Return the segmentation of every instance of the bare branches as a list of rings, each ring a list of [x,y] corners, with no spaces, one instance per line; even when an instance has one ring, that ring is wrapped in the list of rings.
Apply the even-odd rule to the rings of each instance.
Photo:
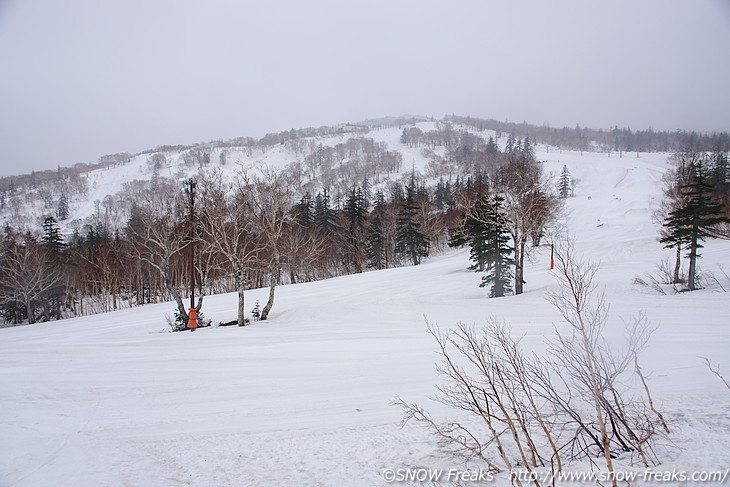
[[[201,215],[202,229],[211,250],[222,258],[220,268],[224,275],[232,276],[238,297],[237,324],[244,327],[245,321],[245,290],[247,286],[247,273],[256,266],[263,246],[254,229],[252,219],[248,211],[250,195],[248,189],[239,179],[232,184],[224,183],[221,170],[217,170],[199,182],[202,202]]]
[[[17,303],[20,307],[24,307],[29,323],[35,323],[35,307],[42,296],[64,282],[64,274],[60,266],[53,262],[51,250],[32,239],[28,238],[22,244],[13,242],[6,246],[3,257],[0,261],[0,271],[4,277],[0,286],[0,303]]]
[[[158,271],[165,288],[175,300],[177,305],[179,314],[187,321],[187,312],[182,300],[180,289],[174,281],[174,260],[190,242],[186,233],[181,228],[181,215],[175,211],[174,200],[174,195],[163,196],[161,190],[157,193],[150,193],[148,199],[135,209],[126,230],[131,241],[131,251],[137,259],[148,264]]]
[[[263,246],[262,258],[269,275],[269,296],[266,304],[261,312],[260,320],[266,320],[274,302],[275,289],[281,270],[287,243],[286,235],[293,223],[293,218],[289,210],[293,206],[294,190],[284,173],[263,167],[261,176],[251,176],[243,172],[240,176],[250,196],[246,200],[247,208],[251,215],[251,225],[261,237]]]
[[[721,380],[729,390],[730,388],[730,384],[720,373],[720,365],[714,365],[710,359],[706,357],[699,357],[704,361],[709,370]]]
[[[396,398],[393,404],[400,407],[404,412],[403,424],[407,423],[411,419],[429,426],[444,441],[445,445],[451,448],[454,453],[468,457],[476,457],[484,461],[492,471],[500,472],[504,470],[494,463],[487,455],[487,450],[490,443],[482,444],[479,438],[473,434],[469,429],[456,422],[450,422],[445,424],[441,424],[436,421],[421,408],[416,404],[407,403],[400,398]]]
[[[516,464],[530,472],[547,467],[561,472],[565,459],[593,458],[600,453],[609,472],[614,472],[613,459],[625,451],[637,455],[644,467],[658,463],[652,449],[659,427],[668,434],[669,428],[653,402],[646,379],[638,365],[638,356],[645,347],[654,329],[642,313],[627,324],[627,346],[622,350],[610,346],[603,340],[603,332],[608,316],[608,307],[602,294],[597,294],[595,278],[598,265],[576,259],[571,245],[562,249],[558,259],[561,287],[548,297],[570,326],[567,332],[557,328],[550,341],[547,356],[526,355],[519,339],[511,336],[507,325],[493,319],[484,330],[459,324],[453,329],[445,332],[429,325],[428,329],[437,342],[441,360],[437,370],[447,381],[438,387],[437,401],[469,415],[486,428],[486,433],[479,433],[473,424],[465,421],[440,423],[418,406],[398,400],[406,419],[414,419],[427,426],[461,453],[481,458],[492,468],[511,471]],[[636,374],[643,385],[645,398],[623,385],[631,381],[631,374]]]
[[[659,420],[664,430],[667,434],[670,433],[670,430],[661,412],[660,412],[655,408],[652,397],[644,376],[639,365],[638,360],[638,356],[635,355],[634,358],[635,370],[637,375],[640,379],[645,390],[649,407]]]
[[[627,332],[628,342],[627,352],[615,351],[605,343],[602,335],[608,316],[608,309],[603,293],[597,294],[594,280],[598,268],[597,264],[579,260],[575,257],[573,248],[570,242],[556,253],[558,274],[562,285],[559,290],[550,294],[549,298],[572,328],[570,335],[556,331],[557,339],[553,345],[553,354],[567,364],[561,369],[557,369],[557,374],[567,373],[587,401],[593,404],[594,417],[600,436],[601,449],[609,472],[613,472],[614,449],[637,452],[645,466],[650,466],[649,451],[655,430],[654,421],[644,412],[647,408],[641,400],[629,396],[621,387],[620,377],[628,373],[630,363],[638,364],[638,355],[645,346],[653,330],[642,313],[632,321]],[[655,412],[645,381],[644,383],[651,410]],[[666,426],[660,414],[655,416]],[[634,371],[640,372],[637,364]]]
[[[501,169],[497,179],[497,186],[505,201],[505,208],[510,231],[513,241],[515,252],[515,294],[523,293],[525,255],[528,239],[532,238],[534,244],[538,245],[545,228],[555,217],[555,211],[559,205],[558,199],[549,193],[546,182],[542,176],[542,167],[537,164],[532,156],[518,157],[510,154],[508,163]]]

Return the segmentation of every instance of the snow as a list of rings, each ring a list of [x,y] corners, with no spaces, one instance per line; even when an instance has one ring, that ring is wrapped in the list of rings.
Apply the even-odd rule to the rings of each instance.
[[[492,317],[506,321],[527,347],[538,351],[561,318],[544,297],[557,284],[549,266],[549,248],[534,249],[526,273],[525,294],[488,300],[477,273],[467,271],[468,250],[458,250],[427,259],[422,265],[280,287],[270,320],[247,327],[204,328],[192,333],[169,333],[164,319],[175,307],[168,303],[37,325],[0,329],[0,486],[238,486],[242,485],[357,486],[385,485],[384,470],[423,467],[478,471],[485,466],[451,457],[428,431],[415,424],[400,425],[401,411],[390,403],[397,397],[420,403],[440,419],[455,414],[429,399],[440,381],[434,369],[436,344],[426,331],[426,321],[449,328],[460,322],[482,326]],[[709,357],[730,378],[730,296],[717,286],[691,293],[658,295],[632,285],[633,277],[650,272],[668,252],[661,249],[650,213],[659,193],[659,180],[666,167],[666,154],[615,155],[570,152],[540,147],[538,157],[556,178],[565,163],[578,182],[574,198],[567,200],[566,223],[581,255],[602,261],[598,276],[612,307],[607,336],[618,341],[625,323],[642,310],[658,328],[641,360],[656,403],[669,421],[673,433],[657,448],[663,463],[656,469],[693,471],[730,468],[730,393],[698,357]],[[203,312],[216,323],[235,317],[236,295],[206,296]],[[700,266],[708,272],[729,261],[730,243],[713,240],[705,247]],[[265,300],[267,289],[247,292],[248,307]],[[395,144],[396,131],[382,131],[377,138]],[[139,169],[130,165],[116,179],[132,178]],[[510,485],[506,476],[498,476],[492,485]]]

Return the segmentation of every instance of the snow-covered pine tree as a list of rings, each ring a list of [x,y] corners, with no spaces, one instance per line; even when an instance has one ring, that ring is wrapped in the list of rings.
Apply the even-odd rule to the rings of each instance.
[[[517,141],[514,135],[514,133],[510,133],[507,139],[504,152],[508,154],[511,154],[515,152],[516,146]]]
[[[67,198],[66,193],[61,193],[61,195],[58,202],[57,207],[56,215],[59,220],[66,220],[69,216],[70,211]]]
[[[259,320],[261,317],[261,310],[260,305],[258,300],[256,300],[255,305],[251,312],[252,317],[256,320]]]
[[[571,194],[571,177],[567,165],[564,165],[561,174],[558,185],[559,193],[560,197],[564,199],[568,198]]]

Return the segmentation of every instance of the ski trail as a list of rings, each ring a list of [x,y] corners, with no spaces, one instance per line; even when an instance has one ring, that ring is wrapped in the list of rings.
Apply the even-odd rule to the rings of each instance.
[[[616,188],[625,180],[629,173],[630,169],[628,168],[626,168],[624,173],[618,181],[617,181],[613,187]]]

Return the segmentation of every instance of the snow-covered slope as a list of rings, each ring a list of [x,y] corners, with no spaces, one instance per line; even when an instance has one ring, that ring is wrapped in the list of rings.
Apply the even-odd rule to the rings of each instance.
[[[328,134],[294,139],[284,143],[262,143],[250,146],[239,146],[215,143],[193,147],[154,151],[135,155],[116,164],[109,164],[102,168],[84,171],[72,178],[46,181],[35,186],[25,186],[2,194],[4,203],[0,207],[0,223],[22,231],[39,232],[44,217],[55,216],[62,193],[68,199],[68,218],[59,222],[63,233],[70,234],[74,230],[82,231],[83,225],[102,221],[113,229],[123,227],[129,216],[130,197],[125,197],[125,191],[142,181],[151,181],[155,172],[158,177],[178,181],[204,173],[220,170],[225,179],[232,179],[242,170],[255,170],[263,167],[282,170],[291,164],[304,165],[305,157],[319,147],[332,148],[351,139],[370,139],[385,144],[385,149],[400,152],[403,158],[402,171],[379,175],[384,180],[395,180],[413,169],[424,173],[428,160],[422,153],[422,149],[401,144],[400,139],[402,125],[374,128],[366,132],[345,127],[343,133],[334,128]],[[205,152],[209,160],[207,164],[194,161],[191,152]],[[423,131],[435,130],[438,122],[420,122],[416,125]],[[155,170],[152,160],[159,156],[165,161]],[[323,189],[316,184],[306,189],[316,192]],[[352,159],[348,154],[338,165],[346,164]],[[363,184],[361,180],[351,184]],[[112,212],[117,218],[110,218]]]
[[[207,328],[191,333],[168,333],[164,315],[173,311],[172,304],[152,305],[114,313],[0,330],[0,485],[7,487],[54,486],[239,486],[243,485],[382,486],[385,469],[420,467],[479,471],[480,464],[467,465],[443,452],[431,434],[413,423],[400,428],[400,410],[390,404],[396,396],[425,405],[440,419],[455,414],[429,400],[440,380],[434,372],[435,344],[426,331],[425,319],[448,328],[460,321],[482,327],[491,316],[506,320],[525,345],[538,351],[561,317],[545,300],[545,293],[557,284],[548,266],[549,250],[541,247],[531,254],[525,295],[487,299],[478,274],[467,271],[468,251],[460,250],[426,260],[422,265],[280,287],[270,320],[247,327]],[[687,294],[659,296],[631,285],[634,276],[651,271],[663,255],[650,214],[667,155],[640,154],[639,158],[551,151],[537,154],[554,175],[566,164],[578,182],[575,197],[568,200],[566,221],[580,255],[603,262],[598,275],[611,305],[608,339],[618,339],[625,322],[642,310],[658,328],[642,360],[655,400],[670,422],[673,434],[659,445],[660,470],[694,471],[730,468],[730,393],[697,356],[709,357],[730,375],[730,298],[717,287]],[[236,295],[206,297],[203,312],[215,322],[235,317]],[[730,259],[729,242],[708,242],[701,264],[708,272]],[[265,290],[249,291],[247,302],[265,301]],[[503,474],[492,485],[510,485]],[[624,458],[618,467],[631,468]]]

